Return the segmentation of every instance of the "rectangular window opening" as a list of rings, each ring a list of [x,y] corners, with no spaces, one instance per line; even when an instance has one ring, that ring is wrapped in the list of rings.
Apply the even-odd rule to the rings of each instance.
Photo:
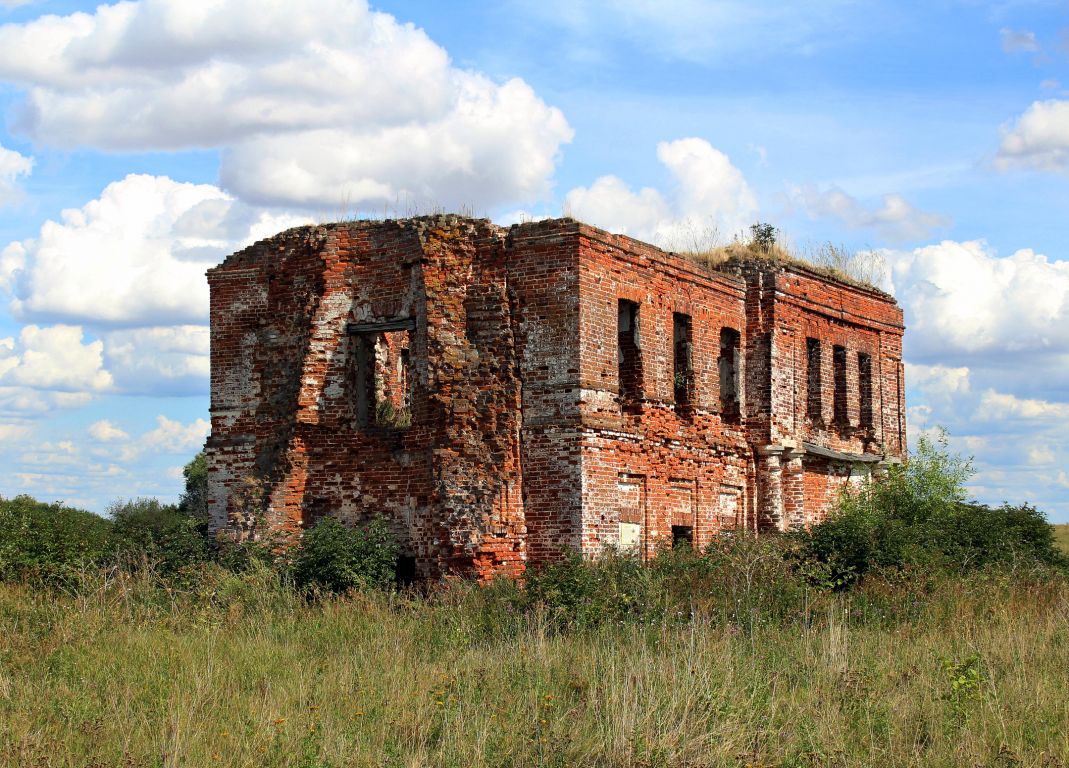
[[[672,548],[682,547],[693,548],[693,526],[681,525],[671,525],[672,543]]]
[[[355,336],[355,407],[358,424],[362,426],[370,425],[394,428],[406,428],[412,424],[412,393],[413,381],[411,357],[411,339],[409,330],[391,330],[382,332],[360,333]]]
[[[673,319],[673,386],[674,400],[677,405],[688,405],[692,402],[693,386],[693,378],[691,352],[692,344],[692,323],[689,315],[674,312]]]
[[[737,421],[741,414],[740,402],[739,398],[740,348],[741,335],[737,330],[727,327],[723,327],[720,334],[719,376],[720,401],[722,418],[728,421]]]
[[[866,353],[858,353],[859,390],[860,412],[860,424],[862,428],[871,428],[873,424],[873,392],[872,363],[871,356]]]
[[[835,345],[833,351],[834,395],[833,402],[834,420],[837,425],[844,426],[848,424],[847,400],[847,351],[845,347]]]
[[[821,353],[821,341],[814,338],[806,338],[807,375],[807,416],[814,422],[819,423],[823,421]]]
[[[639,307],[637,303],[621,299],[618,303],[618,382],[621,401],[633,401],[641,398],[642,378],[642,364],[640,348],[639,323]]]

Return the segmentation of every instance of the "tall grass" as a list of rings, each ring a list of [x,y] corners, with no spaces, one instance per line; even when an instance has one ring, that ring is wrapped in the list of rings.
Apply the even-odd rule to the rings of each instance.
[[[958,578],[927,574],[871,576],[849,592],[800,594],[786,602],[747,594],[747,584],[694,577],[692,610],[612,614],[612,620],[576,623],[552,596],[531,601],[510,583],[480,589],[461,582],[433,595],[371,592],[312,602],[289,588],[275,572],[255,568],[238,575],[209,567],[186,592],[144,574],[93,573],[69,593],[0,584],[0,764],[7,766],[574,766],[853,766],[1064,765],[1069,756],[1069,589],[1063,577],[1041,570],[989,569]],[[660,576],[659,589],[688,569],[682,562]],[[714,585],[726,594],[703,594]]]

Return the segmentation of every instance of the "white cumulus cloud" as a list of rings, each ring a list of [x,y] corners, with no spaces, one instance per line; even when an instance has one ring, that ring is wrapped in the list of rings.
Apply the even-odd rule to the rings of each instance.
[[[1046,354],[1069,352],[1069,262],[1051,260],[1026,248],[1001,258],[982,241],[955,242],[950,240],[906,252],[881,252],[890,267],[894,293],[906,311],[910,353],[918,358],[946,360],[948,355],[993,353]]]
[[[207,420],[199,418],[188,424],[159,415],[156,429],[144,434],[139,440],[139,446],[142,450],[154,453],[171,454],[193,454],[202,447],[210,431],[210,424]]]
[[[258,212],[232,199],[215,186],[178,183],[166,177],[131,175],[106,187],[99,198],[78,209],[64,210],[60,221],[46,221],[36,239],[8,245],[0,257],[0,278],[16,292],[11,311],[20,319],[87,323],[105,326],[143,326],[206,322],[208,306],[208,292],[204,271],[241,245],[295,223],[295,219]]]
[[[107,365],[124,391],[157,395],[207,394],[210,370],[209,347],[210,333],[207,325],[180,325],[180,326],[114,330],[103,335]]]
[[[34,160],[10,149],[0,146],[0,206],[18,201],[21,197],[21,192],[18,186],[19,178],[30,174],[34,164]],[[3,265],[0,261],[0,280],[3,280]]]
[[[299,9],[282,0],[216,0],[208,4],[175,0],[141,0],[99,6],[94,12],[42,17],[28,23],[0,26],[0,76],[23,87],[26,96],[15,126],[44,144],[124,151],[222,147],[220,176],[227,189],[250,201],[325,207],[382,205],[411,200],[450,207],[466,204],[479,207],[544,197],[560,146],[573,136],[561,112],[546,105],[522,79],[498,84],[483,75],[453,66],[444,50],[418,28],[369,9],[365,0],[306,0]]]
[[[6,338],[0,345],[0,384],[75,393],[98,393],[112,389],[113,379],[103,366],[103,344],[100,340],[83,343],[83,333],[81,327],[60,325],[49,327],[29,325],[22,328],[17,342]]]
[[[1018,167],[1069,174],[1069,101],[1053,99],[1044,101],[1035,101],[1013,126],[1004,128],[1001,142],[995,163],[999,169]]]
[[[852,229],[870,229],[886,239],[894,241],[922,240],[928,238],[933,230],[949,226],[952,222],[949,217],[919,210],[900,195],[894,193],[883,195],[878,207],[866,207],[862,202],[836,187],[821,190],[813,185],[793,187],[788,193],[790,200],[803,208],[811,218],[824,217],[837,218]]]
[[[113,424],[108,420],[100,420],[90,425],[87,431],[91,437],[100,442],[107,442],[124,441],[129,439],[129,434]]]
[[[729,157],[701,138],[686,138],[657,145],[657,156],[674,177],[676,188],[670,197],[653,188],[644,188],[636,192],[616,176],[602,176],[589,187],[574,188],[566,194],[565,205],[571,214],[596,226],[649,241],[665,247],[680,249],[690,247],[693,240],[702,238],[707,230],[714,230],[722,236],[730,237],[752,223],[757,210],[756,200],[741,171],[732,164]]]

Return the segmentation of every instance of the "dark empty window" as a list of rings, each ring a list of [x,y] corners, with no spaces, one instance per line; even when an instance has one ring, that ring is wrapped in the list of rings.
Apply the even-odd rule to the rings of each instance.
[[[642,367],[640,351],[639,322],[639,304],[625,300],[618,301],[618,381],[621,400],[635,400],[641,397],[642,377]]]
[[[680,547],[693,548],[693,527],[684,525],[671,525],[672,541],[673,548]]]
[[[839,426],[848,424],[847,397],[847,351],[845,347],[839,346],[833,346],[833,355],[834,393],[833,403],[834,419]]]
[[[864,428],[870,428],[873,424],[873,385],[871,356],[866,353],[858,353],[859,392],[860,412],[860,425]]]
[[[411,361],[410,333],[406,329],[373,333],[361,333],[354,336],[355,390],[355,409],[358,424],[400,428],[408,427],[411,423],[412,391],[413,380]]]
[[[823,418],[822,411],[822,381],[821,358],[821,342],[814,338],[806,338],[807,371],[807,415],[815,422],[821,422]]]
[[[693,380],[691,354],[692,340],[692,329],[691,316],[675,312],[673,316],[673,389],[675,402],[680,405],[688,405],[692,399]]]
[[[720,347],[718,365],[721,412],[723,417],[728,420],[736,420],[740,417],[739,380],[740,333],[735,329],[723,327],[720,334]]]

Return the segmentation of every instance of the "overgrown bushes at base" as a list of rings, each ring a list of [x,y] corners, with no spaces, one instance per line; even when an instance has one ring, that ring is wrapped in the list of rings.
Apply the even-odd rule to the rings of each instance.
[[[296,584],[301,587],[318,589],[338,593],[358,588],[386,588],[394,583],[400,549],[383,518],[376,515],[365,527],[350,529],[333,517],[324,517],[304,534],[294,556],[292,572]]]
[[[73,579],[80,570],[102,564],[108,553],[108,538],[111,523],[97,515],[60,504],[46,504],[24,495],[7,500],[0,498],[0,580],[38,580],[50,583],[65,583]]]
[[[969,502],[965,483],[971,474],[970,462],[948,451],[945,433],[933,441],[923,435],[905,465],[891,467],[887,477],[844,493],[836,511],[808,534],[801,534],[805,558],[826,565],[832,586],[842,587],[851,584],[871,570],[912,566],[960,569],[1007,562],[1036,562],[1051,565],[1066,565],[1065,556],[1056,547],[1053,530],[1039,511],[1030,506],[992,508]]]

